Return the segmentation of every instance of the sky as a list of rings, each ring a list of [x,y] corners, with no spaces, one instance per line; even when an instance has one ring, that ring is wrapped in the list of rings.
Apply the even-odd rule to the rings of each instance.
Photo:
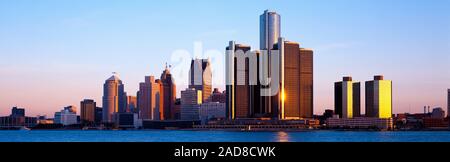
[[[251,45],[252,49],[259,49],[259,17],[267,8],[281,14],[281,35],[288,40],[300,42],[300,46],[314,49],[314,114],[322,114],[325,109],[334,109],[334,82],[341,80],[343,76],[351,75],[354,81],[364,82],[373,79],[374,75],[383,74],[387,80],[393,80],[393,113],[414,112],[422,112],[425,105],[446,108],[446,94],[450,84],[450,1],[446,0],[295,0],[274,1],[270,0],[151,0],[63,0],[0,0],[0,116],[9,115],[12,106],[26,107],[26,116],[45,115],[50,117],[65,106],[72,105],[79,107],[80,101],[86,98],[94,99],[101,106],[103,82],[116,71],[125,85],[125,89],[129,95],[135,95],[139,84],[148,75],[160,76],[167,62],[172,68],[179,91],[185,88],[187,83],[187,66],[192,58],[211,58],[213,68],[213,85],[223,90],[223,57],[228,41],[234,40],[240,43]],[[364,110],[364,95],[362,95],[362,107]]]

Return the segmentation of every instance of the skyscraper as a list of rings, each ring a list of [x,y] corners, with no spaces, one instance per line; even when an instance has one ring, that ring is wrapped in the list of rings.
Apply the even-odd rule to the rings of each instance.
[[[384,77],[380,75],[376,75],[378,76],[375,76],[373,81],[366,81],[365,85],[366,109],[366,116],[368,117],[385,118],[391,118],[392,116],[392,81],[388,80],[384,80]]]
[[[275,12],[267,10],[266,9],[262,15],[260,15],[260,49],[263,50],[268,50],[272,49],[274,45],[278,42],[278,40],[281,35],[281,19],[280,15]]]
[[[232,63],[229,65],[234,67],[230,68],[233,69],[232,74],[232,84],[227,85],[226,89],[227,97],[227,102],[226,104],[228,109],[227,111],[228,117],[232,119],[241,118],[249,118],[251,114],[250,113],[250,103],[252,103],[250,96],[249,73],[249,58],[247,58],[236,56],[237,51],[241,51],[244,53],[250,51],[252,47],[245,45],[241,44],[237,44],[233,41],[229,41],[229,46],[225,49],[234,53],[228,53],[233,55]],[[242,62],[238,61],[238,57],[243,60]]]
[[[174,108],[175,110],[176,92],[176,86],[175,81],[172,75],[168,66],[166,64],[166,67],[162,74],[160,79],[162,84],[162,90],[161,88],[163,100],[162,105],[163,103],[163,110],[162,115],[163,113],[163,117],[161,120],[171,119],[175,119],[175,113]]]
[[[267,50],[267,56],[262,56],[268,58],[261,61],[268,63],[268,67],[259,67],[261,71],[265,71],[268,75],[268,77],[272,77],[270,70],[272,66],[271,63],[271,49],[273,49],[278,42],[281,35],[281,16],[275,12],[267,10],[260,16],[260,50]],[[280,116],[279,109],[280,104],[277,99],[281,96],[277,95],[272,97],[268,96],[261,96],[260,99],[261,106],[260,110],[266,111],[259,114],[265,114],[270,117],[279,118]],[[260,86],[260,88],[270,88],[267,86]]]
[[[301,48],[298,42],[285,41],[284,38],[280,38],[274,49],[281,51],[280,60],[281,60],[280,67],[280,77],[279,81],[280,87],[280,91],[276,96],[272,97],[272,111],[277,114],[279,119],[289,119],[312,118],[313,114],[313,50]]]
[[[286,41],[280,37],[280,16],[275,12],[266,11],[260,17],[260,47],[261,51],[254,51],[247,53],[251,50],[250,46],[235,43],[234,41],[230,41],[227,50],[226,58],[227,72],[226,100],[227,116],[230,119],[254,117],[267,117],[279,119],[288,119],[311,118],[313,115],[313,50],[301,48],[298,43]],[[241,51],[246,54],[239,57],[239,51]],[[262,79],[270,79],[270,82],[265,81],[261,82]],[[252,78],[257,78],[255,83]]]
[[[360,111],[360,105],[358,105],[360,102],[360,87],[359,89],[360,83],[358,82],[353,82],[351,77],[345,77],[344,76],[343,81],[335,83],[335,113],[341,118],[348,118],[359,117]]]
[[[199,120],[199,115],[200,107],[202,103],[202,91],[194,88],[189,88],[181,92],[181,105],[180,112],[181,120]]]
[[[160,120],[160,109],[162,105],[161,101],[162,97],[161,92],[161,85],[159,81],[160,80],[155,80],[154,76],[146,76],[145,78],[145,82],[141,83],[140,84],[137,99],[138,107],[140,111],[140,118],[143,119]]]
[[[127,96],[126,105],[126,112],[138,113],[139,111],[137,107],[137,97],[135,96]]]
[[[87,123],[91,123],[91,124],[95,123],[95,115],[96,103],[94,100],[90,99],[86,99],[80,102],[81,115],[80,113],[81,122],[87,124]]]
[[[314,53],[312,49],[302,48],[300,48],[300,71],[299,69],[300,75],[300,108],[300,116],[303,118],[312,118],[313,116],[314,101],[313,96],[313,92],[314,82],[313,78],[314,72],[313,73],[314,67],[313,69],[314,62],[313,60],[314,56],[313,55]]]
[[[112,76],[104,82],[103,107],[103,115],[102,119],[104,123],[113,123],[113,114],[119,112],[119,110],[125,110],[126,108],[126,95],[124,91],[124,86],[122,82],[118,77],[116,74]]]
[[[194,88],[198,90],[202,91],[202,101],[206,101],[208,99],[212,92],[212,77],[211,64],[209,59],[194,59],[196,60],[192,60],[189,72],[189,88]]]

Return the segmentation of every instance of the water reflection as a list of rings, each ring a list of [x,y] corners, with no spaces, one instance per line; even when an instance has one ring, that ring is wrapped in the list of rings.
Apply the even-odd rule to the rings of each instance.
[[[288,133],[284,132],[277,132],[277,136],[276,137],[278,142],[289,142],[289,138],[290,138]]]

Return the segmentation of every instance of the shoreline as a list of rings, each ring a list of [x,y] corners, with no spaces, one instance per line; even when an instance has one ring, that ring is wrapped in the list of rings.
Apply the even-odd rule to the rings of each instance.
[[[31,129],[27,130],[17,129],[0,129],[0,131],[25,131],[23,132],[32,131],[194,131],[192,132],[199,131],[208,131],[212,132],[216,131],[237,132],[303,132],[326,131],[331,131],[354,132],[444,132],[449,131],[450,133],[450,128],[444,128],[410,129],[406,130],[402,129],[389,130],[369,129],[319,129],[321,128],[309,129],[306,128],[302,129],[279,129],[275,128],[269,129],[266,128],[262,129],[255,128],[250,130],[235,128],[230,128],[226,129],[222,128],[213,129],[207,128],[194,128],[172,129],[90,129],[86,130],[80,129],[66,129]]]

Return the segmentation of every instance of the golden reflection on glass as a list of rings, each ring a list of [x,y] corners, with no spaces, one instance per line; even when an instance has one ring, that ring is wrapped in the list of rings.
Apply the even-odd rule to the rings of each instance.
[[[277,134],[277,138],[278,142],[289,142],[289,137],[288,133],[284,132],[278,132]]]

